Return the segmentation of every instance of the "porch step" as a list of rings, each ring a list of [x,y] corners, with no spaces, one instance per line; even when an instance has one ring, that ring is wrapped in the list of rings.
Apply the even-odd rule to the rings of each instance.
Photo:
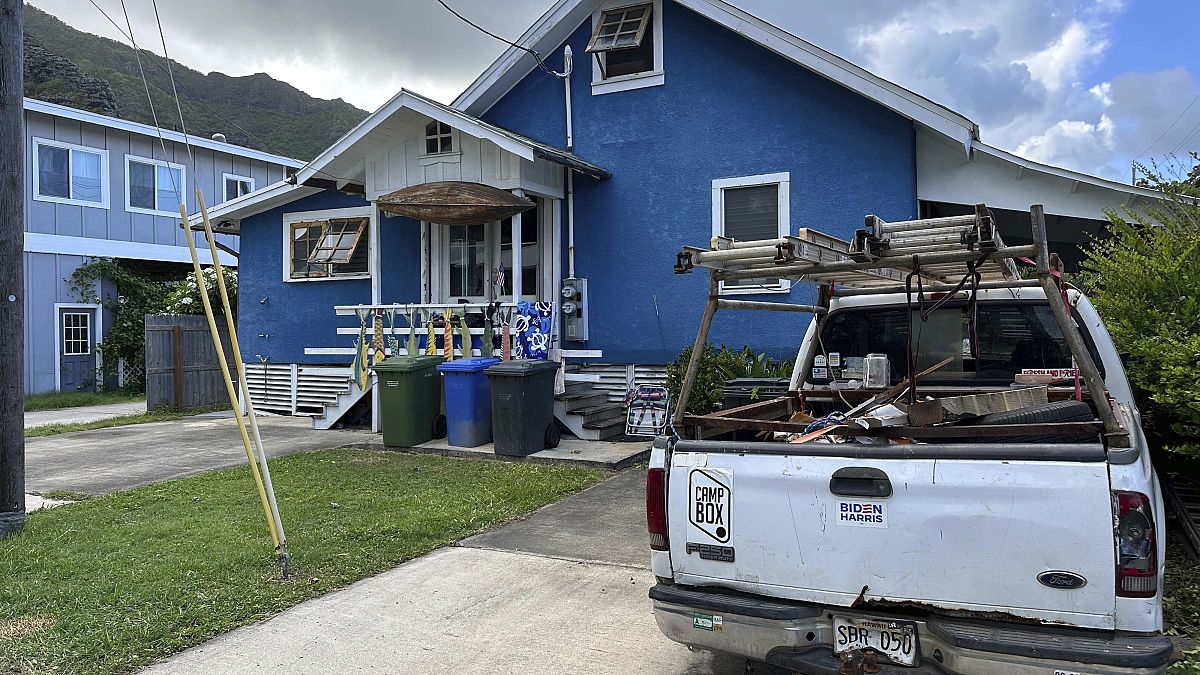
[[[581,417],[583,420],[583,427],[588,429],[590,424],[607,421],[619,418],[624,424],[625,410],[623,404],[611,403],[605,403],[569,411]]]
[[[594,387],[592,383],[584,382],[568,382],[565,393],[555,396],[554,407],[556,418],[577,437],[584,440],[602,440],[623,434],[625,427],[625,408],[623,403],[610,402],[608,393]]]
[[[560,395],[556,399],[563,402],[568,412],[578,412],[587,409],[607,405],[607,396],[603,391],[588,390]]]

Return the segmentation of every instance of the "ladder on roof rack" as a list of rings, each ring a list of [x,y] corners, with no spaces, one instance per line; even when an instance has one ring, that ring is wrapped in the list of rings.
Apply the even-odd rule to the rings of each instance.
[[[723,237],[713,237],[709,250],[686,245],[677,253],[676,273],[686,273],[697,267],[714,270],[719,282],[763,278],[785,278],[860,289],[901,290],[910,272],[915,272],[924,285],[936,286],[956,283],[969,272],[969,265],[975,265],[982,284],[1009,284],[1019,279],[1014,258],[1035,256],[1037,249],[1034,245],[1010,247],[1005,245],[986,206],[979,203],[971,215],[889,222],[873,215],[866,216],[866,227],[857,231],[850,242],[810,229],[801,229],[797,235],[765,240],[738,241]]]
[[[1019,286],[1038,286],[1044,289],[1058,325],[1082,374],[1112,447],[1129,447],[1130,438],[1104,388],[1104,381],[1064,303],[1052,301],[1063,292],[1052,272],[1042,206],[1031,206],[1032,245],[1005,246],[985,205],[977,204],[973,214],[887,223],[874,215],[866,216],[866,227],[856,232],[853,241],[845,241],[813,230],[803,229],[797,235],[775,239],[739,241],[714,235],[707,249],[685,245],[677,254],[674,272],[682,275],[698,267],[710,270],[708,299],[684,377],[673,417],[674,424],[682,424],[699,368],[699,362],[716,310],[727,309],[811,312],[819,316],[827,312],[825,307],[776,302],[734,300],[720,297],[720,281],[786,278],[851,289],[838,294],[885,293],[904,291],[910,277],[919,277],[924,292],[959,289],[964,279],[976,273],[980,278],[972,288],[1009,288]],[[1019,258],[1036,258],[1038,280],[1020,280],[1014,263]]]

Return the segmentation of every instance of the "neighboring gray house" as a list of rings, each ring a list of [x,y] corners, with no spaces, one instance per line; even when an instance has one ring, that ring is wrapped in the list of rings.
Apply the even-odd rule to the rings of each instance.
[[[81,303],[70,287],[72,273],[89,258],[106,257],[155,262],[190,269],[190,259],[177,208],[179,188],[185,194],[188,214],[198,211],[193,185],[201,188],[210,207],[281,180],[303,162],[215,140],[188,135],[195,162],[190,161],[182,133],[162,130],[166,156],[155,127],[27,98],[24,102],[25,117],[26,219],[23,263],[25,287],[25,385],[27,393],[94,388],[99,363],[96,345],[105,337],[106,313],[99,305]],[[222,234],[219,239],[232,250],[237,250],[237,238]],[[237,257],[223,253],[222,264],[237,266]],[[204,246],[201,261],[212,263]]]

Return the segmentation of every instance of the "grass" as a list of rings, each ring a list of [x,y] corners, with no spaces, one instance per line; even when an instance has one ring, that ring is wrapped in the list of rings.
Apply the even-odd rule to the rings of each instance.
[[[80,501],[91,498],[93,495],[88,493],[70,490],[50,490],[37,493],[37,495],[46,499],[71,502]]]
[[[244,467],[139,488],[30,514],[24,531],[0,545],[0,672],[125,673],[237,627],[263,619],[304,600],[325,593],[532,510],[602,479],[607,474],[599,470],[342,449],[274,459],[272,471],[292,558],[292,579],[282,582],[250,472]]]
[[[113,417],[95,421],[51,424],[33,427],[25,430],[25,437],[30,438],[48,436],[78,431],[82,431],[153,422],[171,421],[207,412],[213,412],[209,409],[195,410],[180,412],[165,407],[142,413]]]
[[[24,411],[29,412],[51,410],[85,406],[140,401],[145,400],[145,396],[140,394],[130,394],[118,391],[110,392],[81,392],[52,392],[41,394],[27,395],[24,400]]]
[[[1164,584],[1164,620],[1169,634],[1186,636],[1194,639],[1200,636],[1200,564],[1185,551],[1182,542],[1183,532],[1171,531],[1168,540],[1167,566]],[[1169,672],[1173,675],[1200,675],[1200,646],[1186,652],[1183,661],[1172,666]]]

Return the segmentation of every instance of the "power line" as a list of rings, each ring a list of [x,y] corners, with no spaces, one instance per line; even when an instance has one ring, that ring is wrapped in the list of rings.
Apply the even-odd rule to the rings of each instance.
[[[172,78],[172,87],[176,85],[191,97],[190,102],[203,108],[259,144],[261,148],[266,149],[270,145],[259,137],[224,115],[221,111],[205,103],[202,98],[189,88],[182,81],[177,82]],[[130,33],[121,28],[104,9],[97,4],[96,0],[88,0],[120,34],[132,44],[135,44]],[[353,183],[353,179],[343,177],[321,169],[315,169],[315,173],[322,174],[331,178]],[[162,72],[171,76],[170,71],[156,60],[151,58],[150,62]],[[176,93],[177,106],[178,108],[178,97]]]
[[[193,187],[197,185],[198,175],[196,160],[191,148],[186,129],[180,101],[176,87],[166,42],[157,6],[157,0],[152,0],[153,9],[163,48],[163,52],[171,87],[179,118],[185,146],[192,167]]]
[[[530,54],[535,60],[539,68],[550,75],[561,78],[566,76],[567,74],[557,72],[548,67],[545,63],[542,57],[536,50],[513,42],[484,28],[468,18],[462,15],[443,0],[437,0],[437,2],[457,18],[479,31],[497,40]]]
[[[1135,157],[1135,161],[1143,156],[1166,135],[1195,104],[1200,98],[1200,93],[1192,100],[1164,131],[1141,152]]]

